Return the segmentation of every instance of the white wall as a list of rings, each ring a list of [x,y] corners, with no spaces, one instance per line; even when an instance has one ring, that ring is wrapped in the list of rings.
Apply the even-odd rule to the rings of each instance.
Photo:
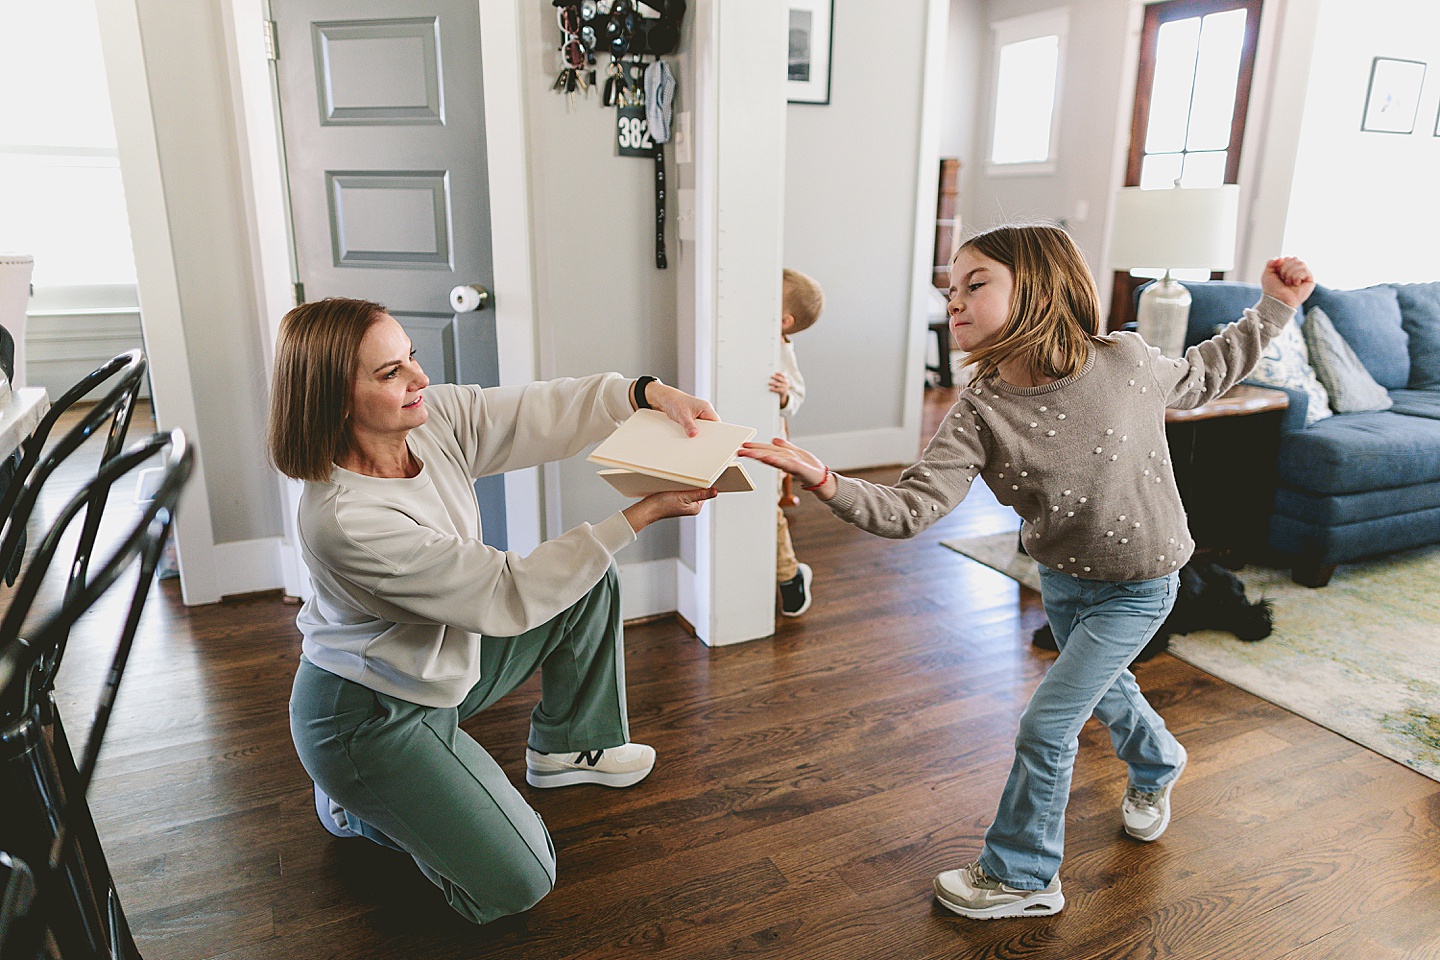
[[[1293,157],[1294,176],[1289,193],[1282,249],[1306,258],[1323,284],[1338,288],[1353,288],[1383,282],[1420,282],[1440,279],[1440,234],[1434,227],[1440,215],[1440,137],[1435,136],[1440,102],[1440,5],[1431,0],[1371,0],[1360,17],[1348,0],[1291,0],[1292,5],[1311,8],[1315,26],[1313,53],[1309,63],[1303,112]],[[1360,131],[1372,59],[1377,56],[1421,61],[1428,64],[1414,132],[1407,135]]]
[[[215,543],[247,541],[279,536],[281,529],[277,488],[264,456],[265,373],[239,167],[240,163],[222,18],[217,4],[165,0],[141,0],[137,4],[167,206],[200,434],[198,446],[203,460]],[[167,421],[163,391],[156,402],[162,427]]]
[[[614,109],[601,107],[598,92],[570,97],[551,91],[560,36],[552,5],[527,2],[523,14],[530,168],[533,192],[534,263],[541,377],[580,376],[612,369],[633,377],[645,373],[676,383],[677,276],[673,189],[668,234],[671,268],[659,271],[654,262],[654,166],[650,159],[615,156]],[[553,505],[546,535],[553,537],[583,521],[596,522],[628,503],[596,476],[596,468],[579,456],[548,471]],[[678,523],[667,522],[651,527],[618,558],[624,566],[678,555]],[[669,180],[674,184],[674,150],[669,153]]]
[[[960,207],[969,232],[1019,220],[1063,220],[1093,269],[1101,271],[1107,209],[1116,184],[1115,147],[1118,136],[1128,142],[1130,116],[1118,106],[1133,98],[1134,64],[1129,61],[1131,4],[1114,0],[1078,0],[1067,5],[1047,0],[989,0],[987,23],[1064,7],[1070,12],[1060,91],[1060,115],[1054,172],[1034,175],[994,174],[986,170],[994,95],[991,33],[986,26],[980,48],[982,61],[975,114],[978,126],[973,139],[974,156],[966,159]],[[1109,283],[1101,283],[1102,293],[1107,295]]]
[[[928,12],[924,3],[875,4],[857,0],[835,2],[830,104],[790,104],[787,117],[784,264],[814,276],[825,291],[826,307],[817,325],[795,337],[796,353],[807,384],[807,401],[790,424],[792,435],[841,469],[910,460],[918,451],[918,426],[897,445],[890,439],[906,427],[906,407],[919,363],[912,346],[914,276],[922,101]],[[931,222],[922,256],[928,262],[933,244],[933,196],[939,168],[929,174]]]

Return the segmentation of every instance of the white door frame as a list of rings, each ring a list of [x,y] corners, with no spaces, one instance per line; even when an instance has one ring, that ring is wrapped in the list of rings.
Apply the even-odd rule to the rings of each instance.
[[[124,168],[126,195],[145,307],[142,318],[156,405],[167,426],[180,426],[200,441],[202,457],[184,498],[176,529],[184,601],[188,604],[212,602],[238,590],[224,581],[225,564],[216,560],[226,545],[214,542],[192,383],[144,59],[136,0],[97,0],[111,93]],[[489,159],[497,336],[502,384],[524,383],[536,378],[537,360],[529,213],[531,206],[524,115],[521,0],[476,0],[482,25],[482,64],[488,144],[522,145],[520,149],[492,150]],[[268,382],[279,320],[293,303],[289,231],[276,99],[263,41],[266,0],[220,0],[231,77],[237,142],[247,215],[254,287],[262,316],[256,317]],[[540,471],[526,469],[505,476],[509,549],[528,554],[542,539]],[[288,594],[305,597],[310,590],[293,523],[300,484],[276,478],[286,528],[272,545],[276,583],[261,586],[247,580],[239,590],[282,586]]]

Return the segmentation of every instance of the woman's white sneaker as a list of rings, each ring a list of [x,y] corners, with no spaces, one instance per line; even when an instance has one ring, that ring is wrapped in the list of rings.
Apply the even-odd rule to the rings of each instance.
[[[1146,842],[1157,840],[1166,830],[1171,818],[1170,794],[1175,783],[1183,773],[1188,762],[1188,754],[1181,745],[1181,756],[1176,773],[1169,783],[1155,791],[1142,791],[1132,785],[1128,785],[1122,804],[1122,815],[1125,832],[1133,838]]]
[[[616,747],[569,753],[544,753],[526,748],[526,780],[532,787],[543,788],[561,787],[578,784],[596,784],[612,787],[628,787],[644,779],[653,769],[656,756],[654,749],[646,744],[627,743]]]
[[[1016,888],[990,877],[978,861],[960,869],[941,872],[934,881],[934,896],[942,906],[962,916],[973,919],[1046,916],[1058,913],[1065,905],[1058,874],[1043,890],[1029,891]]]

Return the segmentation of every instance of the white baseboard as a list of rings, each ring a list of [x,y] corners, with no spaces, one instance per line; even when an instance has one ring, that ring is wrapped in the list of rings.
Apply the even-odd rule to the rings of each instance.
[[[281,554],[282,542],[279,536],[214,544],[214,564],[217,580],[217,592],[220,597],[284,588],[284,571]]]
[[[622,619],[628,620],[676,612],[678,608],[677,598],[679,566],[678,557],[660,560],[620,565]]]
[[[914,463],[918,458],[921,441],[917,430],[896,427],[864,431],[810,436],[792,438],[795,444],[813,453],[835,470],[854,470],[887,465]]]

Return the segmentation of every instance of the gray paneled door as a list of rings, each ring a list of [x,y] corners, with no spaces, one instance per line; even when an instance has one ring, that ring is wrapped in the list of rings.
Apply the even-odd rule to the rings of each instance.
[[[422,364],[432,381],[497,385],[499,377],[493,309],[454,313],[448,295],[454,286],[472,283],[491,289],[493,274],[481,74],[480,27],[476,0],[270,0],[277,38],[277,75],[298,276],[308,301],[336,295],[383,302],[411,336]],[[503,480],[494,476],[477,481],[486,543],[505,548]]]

